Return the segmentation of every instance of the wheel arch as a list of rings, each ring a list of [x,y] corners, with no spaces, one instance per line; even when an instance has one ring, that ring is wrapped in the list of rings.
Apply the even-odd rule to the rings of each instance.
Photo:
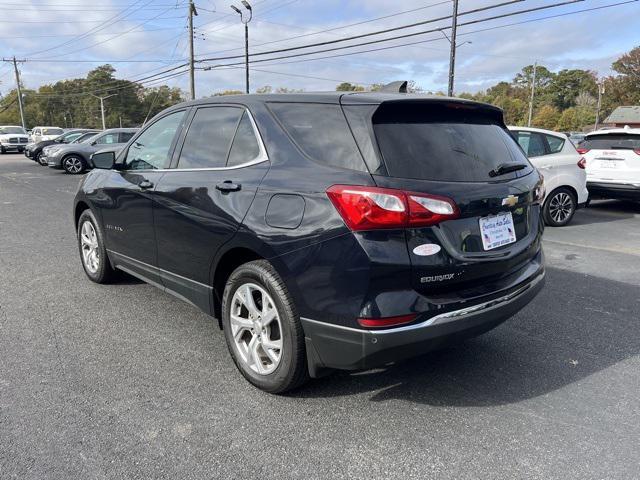
[[[235,246],[224,252],[217,261],[213,273],[213,313],[218,322],[219,328],[222,329],[222,297],[227,280],[233,271],[241,265],[248,262],[266,258],[253,249],[243,246]]]
[[[80,217],[84,211],[90,209],[90,207],[87,202],[83,201],[85,200],[81,200],[76,203],[76,204],[74,208],[74,225],[77,232],[78,224]]]
[[[579,196],[577,191],[575,187],[571,185],[567,184],[562,184],[557,186],[554,189],[548,193],[545,199],[545,203],[550,199],[553,193],[561,189],[567,189],[571,193],[577,205],[579,197]]]

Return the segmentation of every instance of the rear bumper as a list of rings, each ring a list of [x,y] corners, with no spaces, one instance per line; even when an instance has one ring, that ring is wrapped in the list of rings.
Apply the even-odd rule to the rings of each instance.
[[[591,197],[616,198],[625,199],[640,200],[640,181],[634,183],[606,182],[593,182],[591,181],[586,183]]]
[[[310,375],[319,377],[324,369],[335,369],[354,370],[370,368],[392,362],[414,357],[439,347],[451,341],[455,341],[479,335],[497,326],[519,311],[533,299],[543,287],[545,274],[543,266],[536,274],[514,288],[510,292],[493,299],[467,307],[437,315],[417,324],[385,330],[362,330],[301,318],[305,336]]]

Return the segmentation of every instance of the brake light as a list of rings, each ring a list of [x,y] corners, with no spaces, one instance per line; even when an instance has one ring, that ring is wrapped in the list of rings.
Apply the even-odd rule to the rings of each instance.
[[[587,162],[585,158],[583,157],[577,162],[577,166],[581,169],[586,169]],[[636,153],[640,153],[640,150],[639,152]]]
[[[412,322],[416,318],[417,314],[409,314],[400,316],[377,318],[358,318],[357,321],[362,327],[371,328],[380,328],[391,327],[406,324]]]
[[[396,228],[427,226],[435,225],[445,220],[459,217],[459,211],[453,200],[440,196],[385,188],[342,185],[334,185],[327,190],[327,195],[349,228],[355,231]]]
[[[534,190],[534,203],[542,203],[543,200],[546,194],[546,190],[544,182],[544,177],[542,174],[538,174],[540,175],[540,179]]]
[[[633,150],[634,152],[635,153],[639,155],[640,155],[640,148],[637,148]]]
[[[577,152],[581,155],[583,155],[589,152],[591,150],[588,148],[578,147],[580,148],[576,148]]]

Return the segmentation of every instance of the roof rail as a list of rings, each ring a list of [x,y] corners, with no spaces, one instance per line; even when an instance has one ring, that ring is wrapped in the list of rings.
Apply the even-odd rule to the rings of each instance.
[[[380,91],[382,92],[399,93],[407,93],[407,87],[408,81],[394,81],[383,86]]]

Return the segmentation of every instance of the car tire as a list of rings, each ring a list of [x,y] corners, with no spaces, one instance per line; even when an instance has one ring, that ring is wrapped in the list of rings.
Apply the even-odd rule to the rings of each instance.
[[[577,201],[574,193],[569,189],[565,187],[561,187],[552,191],[546,198],[543,208],[543,217],[546,225],[556,227],[566,226],[571,220],[574,215],[577,208]]]
[[[86,274],[91,281],[102,284],[111,282],[116,277],[116,272],[112,266],[108,258],[104,241],[104,235],[93,213],[90,209],[86,209],[82,213],[78,221],[77,230],[77,238],[79,251],[82,265]]]
[[[42,159],[43,155],[43,152],[38,152],[35,157],[35,161],[40,165],[43,166],[47,166],[47,163],[43,163]]]
[[[70,155],[62,159],[62,166],[66,173],[71,174],[79,174],[84,172],[86,168],[86,164],[82,158],[76,155]]]
[[[293,301],[281,278],[270,263],[265,260],[257,260],[241,265],[231,274],[224,290],[222,302],[222,319],[223,329],[230,354],[240,372],[253,385],[269,393],[282,393],[301,386],[308,378],[303,330]]]
[[[6,151],[5,147],[0,147],[0,154],[5,154],[6,152]]]

